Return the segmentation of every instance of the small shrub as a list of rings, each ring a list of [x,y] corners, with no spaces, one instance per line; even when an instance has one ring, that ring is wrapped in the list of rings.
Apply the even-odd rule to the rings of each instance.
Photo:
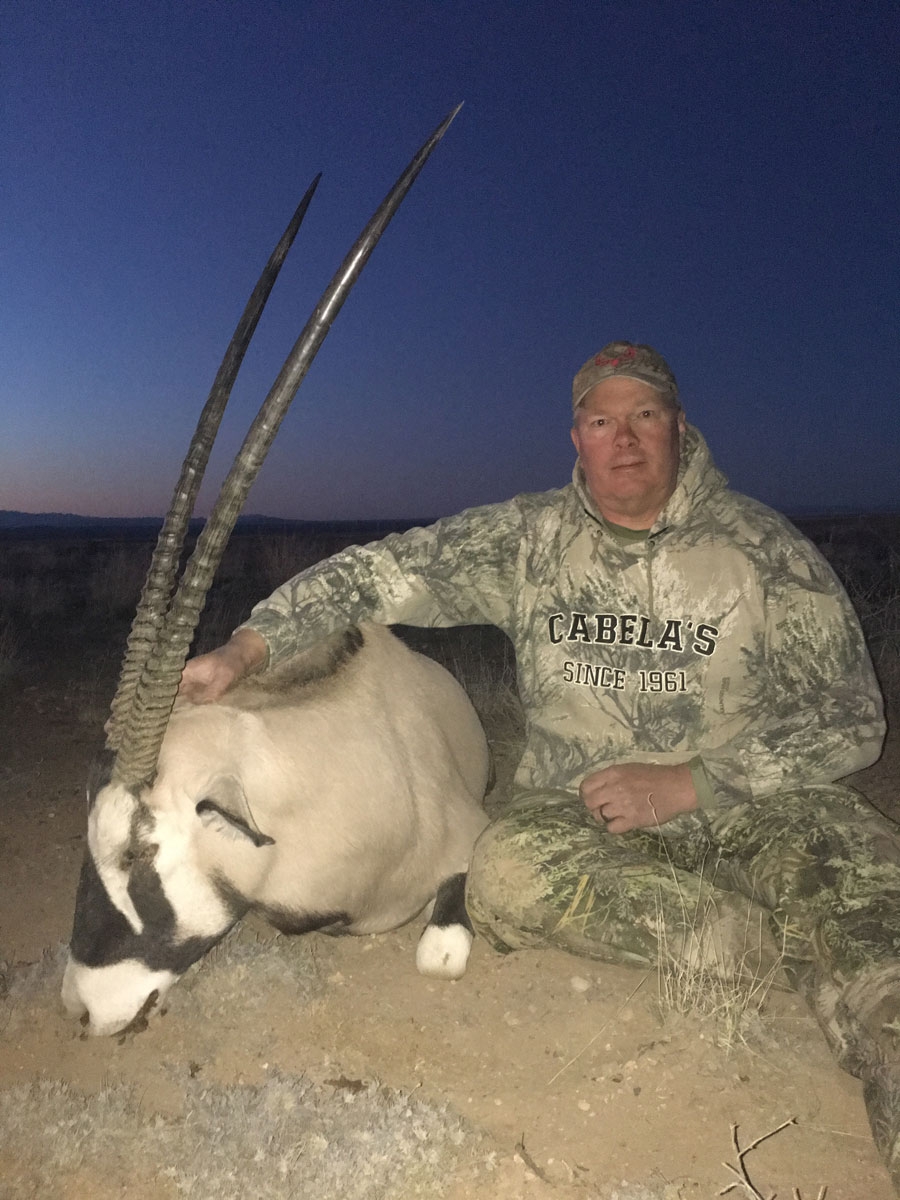
[[[260,573],[264,589],[270,592],[300,572],[314,565],[335,552],[334,539],[325,535],[307,534],[269,535],[259,541]]]
[[[87,603],[90,614],[102,620],[115,619],[132,615],[136,608],[149,563],[152,548],[144,543],[113,547],[109,553],[96,563],[87,582]]]
[[[15,675],[22,662],[23,639],[12,618],[0,615],[0,684]]]
[[[71,601],[71,589],[42,577],[33,570],[3,581],[4,608],[10,616],[33,625],[49,620],[58,620],[66,615]]]
[[[879,583],[863,586],[851,576],[846,582],[849,596],[859,616],[876,671],[887,701],[893,706],[900,706],[900,552],[892,548],[883,565],[883,575]]]

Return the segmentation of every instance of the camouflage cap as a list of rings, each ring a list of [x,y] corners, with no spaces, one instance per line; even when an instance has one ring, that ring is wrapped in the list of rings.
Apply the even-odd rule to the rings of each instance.
[[[649,345],[632,343],[627,341],[614,341],[605,345],[601,351],[586,362],[577,373],[573,382],[573,410],[577,408],[590,390],[605,379],[615,376],[623,376],[643,381],[666,395],[677,404],[678,390],[674,375],[663,357]]]

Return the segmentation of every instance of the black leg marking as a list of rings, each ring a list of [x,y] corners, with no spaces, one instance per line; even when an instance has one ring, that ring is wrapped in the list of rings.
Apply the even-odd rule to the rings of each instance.
[[[441,927],[453,925],[461,925],[471,933],[475,933],[465,907],[465,895],[466,873],[461,872],[443,881],[439,887],[436,895],[433,912],[429,924]]]

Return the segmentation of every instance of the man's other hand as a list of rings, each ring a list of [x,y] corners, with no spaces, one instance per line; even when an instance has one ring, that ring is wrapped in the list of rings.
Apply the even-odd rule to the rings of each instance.
[[[672,766],[636,763],[626,763],[612,766],[589,774],[582,780],[579,790],[582,800],[597,820],[605,823],[608,831],[614,834],[623,833],[634,829],[661,825],[683,812],[693,811],[697,806],[697,797],[688,763]]]

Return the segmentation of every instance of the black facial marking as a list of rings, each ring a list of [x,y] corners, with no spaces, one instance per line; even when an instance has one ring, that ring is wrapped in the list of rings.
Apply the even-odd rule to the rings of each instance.
[[[107,965],[131,956],[127,946],[136,939],[126,919],[112,903],[102,883],[90,852],[86,851],[76,893],[74,922],[70,943],[70,950],[74,958],[88,966]]]
[[[250,907],[250,903],[239,890],[235,888],[225,876],[218,871],[214,871],[209,879],[217,894],[229,911],[238,914],[238,917],[243,916]]]
[[[163,891],[158,875],[151,864],[138,858],[130,872],[128,892],[145,927],[141,934],[135,934],[127,920],[110,900],[89,851],[85,856],[76,895],[75,913],[70,948],[73,959],[88,967],[109,966],[127,959],[139,960],[151,970],[168,970],[180,975],[221,939],[240,914],[234,914],[226,927],[218,934],[175,942],[175,914]]]

